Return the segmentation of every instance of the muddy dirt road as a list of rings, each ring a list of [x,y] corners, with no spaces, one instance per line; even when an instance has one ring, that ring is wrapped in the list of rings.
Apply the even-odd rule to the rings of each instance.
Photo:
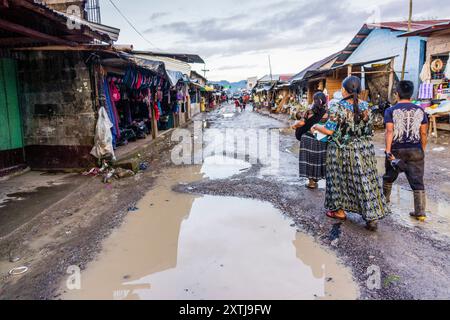
[[[448,156],[448,145],[431,144],[427,159],[430,217],[425,224],[408,219],[413,198],[405,179],[400,179],[393,196],[393,215],[381,222],[379,233],[369,233],[358,215],[351,215],[349,221],[341,223],[326,218],[323,207],[324,182],[316,192],[305,188],[306,181],[298,178],[298,144],[286,120],[250,111],[236,113],[233,106],[228,105],[215,111],[197,117],[205,131],[215,135],[234,129],[254,129],[278,138],[279,160],[277,166],[252,162],[241,147],[218,140],[214,148],[220,155],[207,156],[203,164],[174,166],[171,161],[171,151],[176,144],[167,138],[157,143],[152,153],[143,155],[151,164],[151,168],[134,177],[105,186],[95,178],[79,179],[77,188],[63,199],[35,216],[32,223],[25,224],[0,240],[1,298],[74,299],[412,299],[450,298],[450,183],[450,166],[441,160]],[[66,269],[72,265],[81,267],[81,290],[68,290]],[[30,270],[22,276],[12,277],[7,275],[8,269],[25,264]],[[382,135],[378,133],[375,139],[382,169]],[[372,282],[367,280],[380,279],[379,287]]]

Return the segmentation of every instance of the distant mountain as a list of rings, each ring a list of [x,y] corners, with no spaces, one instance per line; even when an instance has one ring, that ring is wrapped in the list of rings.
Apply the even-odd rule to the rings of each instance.
[[[217,84],[226,87],[230,87],[231,91],[234,92],[235,92],[241,89],[245,89],[247,85],[247,81],[245,80],[244,80],[237,82],[231,82],[224,80],[217,82],[212,82],[213,84]]]

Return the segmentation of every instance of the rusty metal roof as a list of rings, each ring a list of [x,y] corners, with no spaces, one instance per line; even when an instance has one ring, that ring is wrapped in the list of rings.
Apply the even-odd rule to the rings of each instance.
[[[0,46],[13,48],[20,47],[60,44],[71,46],[90,43],[94,40],[98,40],[110,44],[117,40],[120,30],[115,28],[93,23],[79,18],[72,19],[67,13],[63,13],[52,9],[44,4],[34,0],[2,0],[0,3],[0,13],[2,17],[0,21]],[[74,29],[69,26],[70,21],[74,21]]]
[[[370,28],[375,28],[390,29],[396,31],[408,31],[408,21],[400,21],[396,22],[384,22],[378,23],[368,24],[366,25]],[[447,20],[432,20],[416,21],[412,21],[411,26],[411,31],[414,31],[422,29],[441,23],[446,22],[446,23],[450,22],[450,19],[445,19]]]
[[[425,28],[413,31],[401,35],[398,37],[406,37],[419,36],[428,37],[434,33],[439,31],[450,30],[450,21],[444,21],[446,22],[441,22]]]

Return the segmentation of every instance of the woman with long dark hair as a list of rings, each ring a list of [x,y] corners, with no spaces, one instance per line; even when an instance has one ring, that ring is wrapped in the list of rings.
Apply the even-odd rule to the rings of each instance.
[[[317,189],[319,180],[325,179],[326,167],[327,141],[318,140],[314,134],[310,131],[313,126],[320,123],[325,124],[327,112],[327,98],[323,92],[317,92],[314,96],[314,102],[312,108],[306,112],[305,116],[298,124],[293,127],[296,129],[296,138],[300,141],[299,166],[299,176],[310,179],[307,187],[311,189]]]
[[[361,81],[358,77],[350,76],[343,81],[343,100],[330,104],[329,119],[326,127],[317,125],[313,127],[313,131],[317,131],[330,136],[327,155],[327,172],[326,177],[327,183],[325,207],[329,210],[326,215],[331,218],[346,220],[346,212],[359,213],[366,222],[366,228],[372,231],[377,231],[377,221],[385,217],[390,213],[378,179],[377,164],[374,146],[372,142],[373,133],[372,116],[367,103],[359,100],[359,95],[361,91]]]

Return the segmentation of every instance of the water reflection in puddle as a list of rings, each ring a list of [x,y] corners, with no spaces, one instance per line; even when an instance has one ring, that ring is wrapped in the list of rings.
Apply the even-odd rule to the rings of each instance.
[[[82,290],[64,294],[64,299],[302,299],[328,298],[333,299],[354,299],[358,297],[358,290],[348,270],[337,262],[336,257],[316,244],[311,238],[298,233],[290,226],[292,222],[271,205],[264,202],[234,198],[209,196],[199,197],[171,192],[171,185],[181,180],[187,182],[194,179],[185,176],[182,170],[173,175],[160,178],[164,185],[151,191],[136,206],[140,209],[128,216],[124,225],[105,241],[103,253],[82,273]],[[198,174],[194,174],[195,180],[199,180]]]
[[[251,168],[251,164],[242,160],[221,156],[213,156],[205,158],[204,163],[201,170],[205,177],[211,179],[211,180],[228,178],[241,173]]]
[[[420,226],[435,232],[440,235],[450,236],[450,204],[444,201],[437,201],[427,198],[427,207],[428,217],[425,223],[419,222],[411,218],[409,214],[414,209],[414,199],[413,192],[402,187],[398,184],[394,184],[391,197],[393,216],[396,220],[409,227]],[[378,157],[378,167],[377,165],[378,172],[381,176],[385,171],[385,161],[384,157]],[[445,187],[442,191],[445,192]]]
[[[427,207],[428,217],[425,223],[418,222],[409,216],[409,212],[413,211],[414,205],[413,191],[406,190],[396,184],[393,188],[391,199],[394,218],[395,218],[404,224],[411,227],[416,226],[421,226],[427,229],[437,232],[438,235],[450,236],[450,204],[442,201],[435,201],[428,198],[427,201]]]

